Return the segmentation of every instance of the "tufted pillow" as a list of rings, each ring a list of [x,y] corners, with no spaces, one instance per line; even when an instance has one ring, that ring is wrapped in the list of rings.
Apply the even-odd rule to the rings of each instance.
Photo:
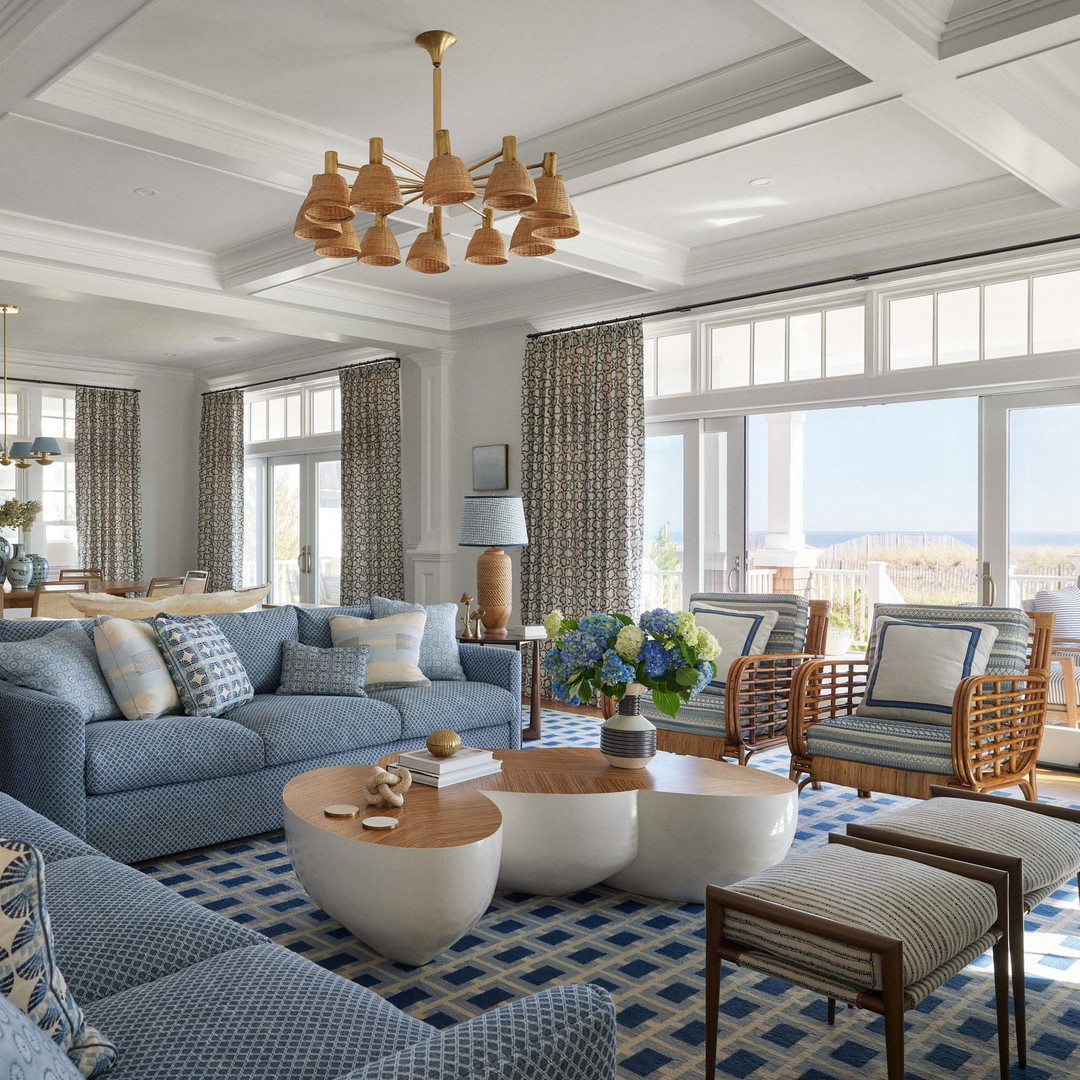
[[[465,680],[465,674],[459,658],[457,638],[457,618],[459,605],[452,603],[428,605],[415,604],[373,596],[371,600],[372,613],[376,619],[411,611],[425,611],[426,619],[420,650],[419,668],[429,680]]]
[[[154,628],[147,623],[101,616],[94,620],[94,639],[99,665],[114,699],[124,717],[130,720],[153,720],[167,713],[181,712],[180,700],[168,667],[159,648]]]
[[[100,1077],[118,1060],[115,1046],[96,1029],[88,1025],[56,962],[50,923],[45,900],[44,861],[36,848],[21,841],[2,839],[0,845],[0,986],[8,1001],[24,1013],[68,1055],[83,1077]]]
[[[159,646],[177,690],[186,715],[216,717],[226,710],[253,698],[254,690],[245,669],[236,652],[209,616],[176,616],[161,614],[152,620]]]
[[[371,646],[367,677],[367,690],[382,690],[412,686],[425,686],[430,684],[419,667],[420,646],[427,615],[422,611],[411,611],[379,619],[371,620],[339,616],[331,618],[332,641],[335,648],[363,645]]]
[[[983,675],[998,632],[995,626],[979,623],[915,623],[879,616],[873,630],[876,647],[867,678],[866,692],[855,713],[861,717],[904,720],[947,726],[951,725],[953,697],[960,682],[971,675]]]
[[[733,662],[741,656],[756,655],[763,653],[770,636],[779,618],[779,612],[769,609],[745,609],[735,610],[696,602],[690,609],[698,624],[714,634],[722,650],[716,663],[716,674],[710,686],[714,688],[725,689],[729,670]]]
[[[0,679],[51,695],[75,706],[87,721],[115,718],[118,712],[116,703],[100,668],[94,646],[81,621],[64,621],[41,636],[26,640],[0,643]]]
[[[288,640],[282,644],[281,681],[276,694],[300,696],[306,695],[366,697],[365,688],[371,647],[367,645],[325,649]]]

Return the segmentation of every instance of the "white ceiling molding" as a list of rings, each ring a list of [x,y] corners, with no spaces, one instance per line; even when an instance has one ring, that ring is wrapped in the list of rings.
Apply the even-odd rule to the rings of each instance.
[[[45,379],[56,378],[59,384],[66,382],[84,382],[94,375],[115,377],[116,382],[127,381],[132,387],[136,384],[140,375],[175,378],[184,382],[191,382],[196,375],[191,369],[169,368],[143,363],[121,361],[88,356],[48,353],[22,349],[9,349],[9,377],[15,381],[22,379]]]
[[[948,20],[941,36],[939,56],[948,57],[1080,14],[1080,2],[1073,0],[988,0],[978,9]]]
[[[206,378],[207,387],[212,390],[225,389],[252,382],[302,379],[324,369],[341,367],[371,359],[392,355],[387,349],[340,349],[299,355],[270,364],[240,368],[224,373],[216,373]]]

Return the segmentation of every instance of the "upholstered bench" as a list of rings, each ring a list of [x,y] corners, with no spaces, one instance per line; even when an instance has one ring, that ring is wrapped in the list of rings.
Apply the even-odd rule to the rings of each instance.
[[[871,824],[849,824],[848,835],[1004,870],[1009,876],[1010,942],[1019,1065],[1026,1064],[1024,915],[1073,877],[1080,888],[1080,810],[1045,805],[933,786],[930,799],[877,819]]]
[[[904,1080],[904,1014],[992,946],[1001,1080],[1009,1076],[1008,929],[1007,875],[1003,871],[833,833],[826,846],[788,859],[752,878],[725,888],[710,886],[707,891],[706,1077],[715,1071],[721,963],[724,959],[829,997],[829,1023],[834,1022],[836,999],[884,1015],[888,1080]]]

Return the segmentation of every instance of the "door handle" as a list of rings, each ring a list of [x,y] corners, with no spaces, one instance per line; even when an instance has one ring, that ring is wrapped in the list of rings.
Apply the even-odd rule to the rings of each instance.
[[[311,545],[305,545],[301,547],[297,560],[298,568],[301,573],[308,574],[312,572],[313,551]]]
[[[738,575],[741,568],[741,557],[736,555],[733,566],[729,570],[727,576],[727,587],[729,592],[735,592],[738,588]],[[734,584],[732,582],[732,574],[736,575],[736,580]]]
[[[987,606],[993,606],[996,601],[996,586],[992,572],[992,565],[989,561],[983,563],[983,572],[982,576],[983,590],[983,603]]]

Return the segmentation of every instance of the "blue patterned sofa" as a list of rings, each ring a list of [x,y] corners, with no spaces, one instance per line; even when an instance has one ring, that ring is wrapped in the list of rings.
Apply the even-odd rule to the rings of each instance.
[[[213,616],[246,667],[256,692],[253,700],[230,710],[224,718],[165,716],[148,721],[113,719],[86,723],[75,706],[48,695],[0,681],[0,789],[117,859],[132,862],[276,829],[282,826],[281,790],[287,781],[302,772],[329,765],[374,763],[382,754],[421,747],[431,732],[444,726],[459,731],[469,744],[498,748],[520,747],[520,659],[515,650],[463,645],[459,651],[466,681],[433,681],[429,686],[373,692],[366,698],[279,695],[281,643],[287,638],[322,647],[331,646],[329,618],[336,613],[372,617],[366,607],[308,609],[285,607],[258,612]],[[0,620],[0,641],[38,637],[61,624],[51,620]],[[80,620],[91,633],[91,620]]]
[[[116,1044],[119,1056],[109,1080],[505,1080],[615,1080],[615,1029],[613,1004],[605,990],[577,985],[560,986],[508,1004],[443,1032],[411,1017],[367,989],[322,968],[240,924],[194,904],[136,870],[108,859],[83,841],[6,796],[0,794],[0,836],[34,844],[46,862],[46,894],[59,967],[88,1019]],[[78,1080],[79,1072],[57,1046],[0,994],[0,1077],[24,1080]]]

